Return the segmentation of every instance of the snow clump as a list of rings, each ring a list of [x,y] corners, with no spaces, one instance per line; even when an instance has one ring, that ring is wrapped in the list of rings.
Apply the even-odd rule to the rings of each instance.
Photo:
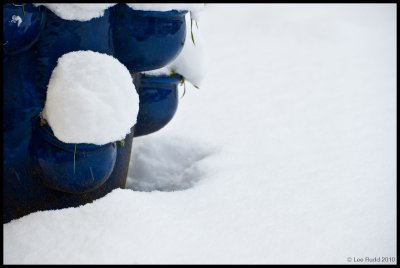
[[[112,56],[92,51],[74,51],[64,55],[58,59],[58,63],[51,76],[48,87],[45,105],[41,115],[49,124],[57,138],[66,143],[88,143],[100,145],[124,139],[130,132],[131,127],[135,124],[139,108],[139,98],[129,72],[125,66]]]

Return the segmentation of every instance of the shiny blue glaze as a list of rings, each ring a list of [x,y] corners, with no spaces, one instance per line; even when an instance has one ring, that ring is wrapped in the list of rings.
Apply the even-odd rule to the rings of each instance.
[[[122,24],[117,27],[113,25],[119,19],[112,10],[122,5],[117,5],[105,11],[104,16],[84,22],[63,20],[44,7],[38,9],[27,3],[24,8],[26,17],[31,13],[31,25],[24,24],[27,31],[14,33],[10,30],[7,19],[3,20],[3,33],[19,41],[3,45],[3,85],[3,223],[38,210],[57,209],[85,204],[105,195],[114,189],[125,187],[130,159],[133,137],[148,134],[162,128],[174,115],[178,101],[176,87],[180,80],[180,76],[159,78],[142,77],[137,87],[140,98],[140,111],[138,117],[138,123],[125,138],[125,145],[120,147],[119,142],[101,146],[78,144],[75,159],[75,175],[73,167],[74,144],[68,144],[58,141],[47,126],[39,126],[38,116],[44,106],[49,79],[59,57],[68,52],[79,50],[90,50],[108,54],[116,57],[114,46],[115,42],[113,33],[114,29],[123,29]],[[180,50],[180,46],[175,46],[169,39],[169,34],[153,36],[148,32],[152,41],[144,46],[152,47],[151,42],[158,42],[152,49],[154,54],[127,49],[126,59],[120,50],[119,60],[123,62],[134,63],[132,53],[142,54],[150,60],[138,61],[140,65],[131,65],[147,69],[167,64]],[[157,16],[174,14],[172,25],[176,23],[175,16],[179,17],[176,21],[181,21],[183,17],[180,12],[141,12],[142,15],[128,13],[145,21],[144,14],[152,15],[151,22]],[[12,12],[22,12],[22,8],[6,4],[3,8],[3,14],[9,17]],[[180,33],[172,36],[181,41],[185,36]],[[154,64],[154,55],[163,59]],[[162,25],[169,25],[163,21]]]
[[[41,179],[46,186],[53,189],[65,192],[74,193],[83,193],[95,190],[107,180],[113,170],[116,159],[116,143],[111,143],[100,146],[92,144],[78,144],[64,143],[56,138],[48,124],[40,125],[39,121],[39,117],[36,117],[33,124],[33,136],[31,140],[31,153],[33,160],[32,165],[42,174]]]
[[[140,103],[139,112],[137,118],[137,122],[135,126],[135,137],[149,134],[159,130],[165,126],[173,117],[177,109],[178,103],[178,85],[182,79],[182,76],[178,75],[164,76],[155,76],[140,74],[136,74],[134,77],[134,83],[140,99]]]
[[[182,49],[184,44],[186,33],[185,15],[188,11],[175,11],[175,10],[163,12],[153,11],[144,11],[134,10],[125,4],[118,4],[113,8],[112,21],[113,37],[116,58],[122,62],[131,72],[138,72],[156,69],[164,66],[176,58]]]
[[[38,114],[42,108],[41,98],[35,83],[35,77],[38,71],[37,68],[35,54],[30,50],[11,56],[4,56],[3,61],[3,163],[3,222],[8,221],[13,218],[24,215],[32,206],[31,202],[41,198],[40,186],[34,181],[30,168],[31,157],[29,153],[29,145],[32,129],[31,119],[33,115]]]
[[[37,62],[41,71],[38,74],[38,85],[41,90],[46,90],[53,70],[56,67],[58,58],[67,53],[74,51],[85,50],[89,50],[110,55],[113,55],[113,51],[110,18],[110,9],[106,9],[102,17],[92,19],[84,22],[72,20],[65,20],[59,17],[47,8],[43,7],[44,12],[46,16],[46,22],[36,46],[38,55]]]
[[[3,4],[3,52],[8,55],[19,53],[27,50],[35,43],[43,26],[45,19],[45,17],[40,7],[36,7],[32,4],[24,4],[24,9],[22,9],[22,4]]]

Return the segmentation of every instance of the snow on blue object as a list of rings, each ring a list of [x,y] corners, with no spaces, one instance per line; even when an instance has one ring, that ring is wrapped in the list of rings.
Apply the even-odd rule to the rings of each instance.
[[[101,145],[123,139],[130,133],[131,127],[135,124],[139,106],[139,99],[130,74],[126,67],[116,59],[109,55],[91,51],[74,51],[66,54],[59,58],[57,65],[52,74],[49,82],[46,100],[42,115],[48,122],[57,138],[66,143],[88,143]]]
[[[180,103],[179,112],[169,124],[159,132],[133,140],[130,184],[148,193],[118,188],[101,199],[81,207],[33,213],[4,225],[4,263],[140,264],[352,264],[354,260],[379,257],[389,264],[397,264],[396,161],[396,4],[350,5],[287,5],[227,5],[212,5],[203,15],[201,29],[207,39],[207,52],[212,60],[200,94],[186,94]]]

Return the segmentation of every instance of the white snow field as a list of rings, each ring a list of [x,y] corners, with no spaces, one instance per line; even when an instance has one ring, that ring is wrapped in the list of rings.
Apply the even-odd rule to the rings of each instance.
[[[103,198],[79,208],[37,212],[3,225],[4,263],[141,264],[200,264],[311,264],[396,263],[396,4],[232,4],[228,5],[206,4],[198,25],[204,37],[209,64],[206,78],[199,90],[189,85],[174,118],[165,128],[154,134],[134,139],[131,168],[127,185],[130,189],[117,189]]]

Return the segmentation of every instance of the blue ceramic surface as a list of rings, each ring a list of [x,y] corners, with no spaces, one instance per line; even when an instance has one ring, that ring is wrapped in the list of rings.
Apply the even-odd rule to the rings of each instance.
[[[32,126],[32,117],[40,112],[43,106],[42,100],[44,93],[37,90],[36,83],[36,77],[38,72],[35,54],[32,49],[10,56],[7,55],[3,56],[3,223],[12,219],[26,214],[34,207],[36,202],[42,198],[39,184],[34,181],[31,171],[31,157],[29,151],[29,143],[31,138]]]
[[[114,37],[113,39],[116,58],[122,62],[131,72],[140,72],[160,68],[166,65],[178,56],[183,47],[185,39],[186,33],[185,15],[188,11],[174,11],[176,10],[162,12],[156,11],[146,11],[134,10],[125,4],[118,4],[113,8],[112,23]]]
[[[110,20],[110,9],[105,10],[104,15],[98,18],[94,18],[88,21],[65,20],[59,17],[47,8],[43,7],[43,11],[46,16],[46,22],[36,46],[38,54],[37,64],[39,65],[40,71],[38,74],[38,85],[42,90],[46,90],[49,81],[53,70],[56,67],[58,58],[67,53],[82,50],[89,50],[110,55],[113,55],[112,38]]]
[[[38,38],[45,20],[45,17],[40,7],[36,7],[32,4],[24,4],[23,9],[21,4],[3,4],[3,49],[4,53],[9,55],[19,53],[27,50],[35,43]]]
[[[136,74],[134,77],[134,84],[139,95],[140,103],[139,112],[137,118],[134,135],[136,137],[149,134],[159,130],[165,126],[173,117],[177,109],[178,103],[178,85],[183,77],[179,75],[165,76],[155,76],[140,74]]]
[[[59,140],[55,137],[48,124],[40,125],[38,116],[33,125],[33,137],[31,141],[31,154],[33,158],[33,165],[37,165],[40,168],[41,178],[46,186],[56,190],[72,193],[83,193],[95,190],[107,180],[113,170],[116,159],[116,155],[117,151],[115,142],[100,146],[92,144],[77,144],[65,143]]]
[[[38,123],[38,116],[44,106],[49,79],[59,57],[68,52],[79,50],[90,50],[108,54],[117,57],[113,46],[118,43],[118,60],[129,65],[131,70],[147,70],[165,65],[179,53],[185,36],[184,12],[142,12],[120,7],[125,5],[119,4],[105,11],[104,16],[84,22],[63,20],[44,7],[37,8],[30,4],[24,6],[26,18],[22,16],[22,7],[6,3],[3,7],[3,30],[4,38],[8,38],[8,43],[3,44],[3,132],[3,223],[39,210],[56,209],[83,205],[105,195],[116,188],[124,188],[128,172],[133,137],[148,134],[158,130],[167,124],[174,115],[178,103],[177,86],[180,80],[180,76],[151,78],[143,77],[136,81],[140,100],[140,108],[137,124],[126,137],[124,146],[114,143],[102,146],[78,144],[76,154],[74,144],[62,143],[55,138],[49,128]],[[144,30],[138,35],[131,36],[132,40],[124,41],[130,37],[122,25],[134,21],[141,22],[134,27]],[[16,11],[23,20],[20,25],[21,29],[16,28],[18,22],[9,25],[9,20]],[[75,153],[75,174],[73,161]]]

